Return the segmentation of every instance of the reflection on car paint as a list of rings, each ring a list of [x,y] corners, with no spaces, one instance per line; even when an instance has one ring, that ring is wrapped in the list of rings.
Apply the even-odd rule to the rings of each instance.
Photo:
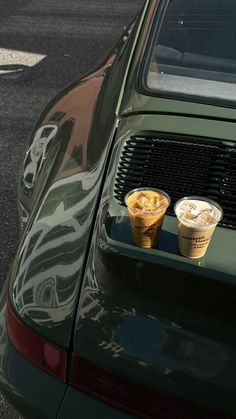
[[[38,131],[41,122],[44,126],[52,124],[54,117],[59,115],[60,123],[60,128],[57,135],[50,143],[50,156],[45,163],[44,169],[35,180],[35,186],[33,194],[26,194],[21,184],[20,198],[30,214],[35,204],[33,225],[28,224],[18,253],[18,261],[14,266],[11,282],[13,304],[24,320],[37,331],[51,340],[60,341],[61,346],[68,346],[70,338],[78,295],[84,258],[93,221],[95,208],[104,170],[104,162],[116,128],[115,101],[113,107],[102,107],[103,111],[99,113],[99,120],[97,122],[95,108],[103,105],[102,85],[116,56],[112,54],[99,70],[78,82],[52,103],[51,108],[41,119],[36,127]],[[98,137],[100,129],[104,134],[103,124],[108,135]],[[39,196],[44,188],[43,196]],[[46,169],[48,163],[50,171]],[[46,178],[50,172],[50,179]],[[107,120],[110,113],[109,123]]]
[[[85,250],[87,233],[87,225],[91,225],[92,219],[91,208],[96,198],[97,193],[96,186],[103,168],[102,161],[104,157],[103,153],[100,164],[93,168],[87,177],[82,173],[78,173],[72,176],[58,180],[50,187],[38,212],[35,223],[29,233],[25,238],[21,253],[21,258],[13,288],[13,303],[22,317],[27,317],[30,323],[45,324],[49,327],[53,323],[58,324],[71,315],[77,294],[80,272],[83,261],[83,254]]]
[[[107,369],[167,392],[177,389],[178,395],[194,392],[196,380],[202,383],[202,390],[210,383],[217,387],[224,385],[228,392],[236,385],[235,375],[230,368],[236,369],[235,351],[231,343],[225,342],[224,335],[220,325],[216,326],[217,318],[214,318],[215,308],[209,307],[207,296],[212,287],[204,283],[204,300],[200,299],[201,303],[201,315],[195,304],[201,296],[200,283],[197,290],[189,277],[183,279],[183,273],[176,271],[174,277],[157,268],[158,264],[150,264],[140,258],[134,258],[123,245],[121,255],[118,250],[119,246],[109,237],[109,211],[113,211],[109,190],[114,172],[114,162],[112,158],[98,213],[97,227],[94,233],[88,259],[76,322],[74,345],[76,353],[94,363],[99,359],[99,365]],[[124,220],[123,215],[119,215],[117,222],[118,230]],[[215,331],[217,326],[223,335],[216,339]],[[181,381],[183,388],[178,387]],[[114,157],[116,151],[114,146]]]
[[[109,295],[93,287],[95,283],[90,269],[88,269],[86,284],[83,289],[80,307],[80,315],[77,322],[77,332],[80,339],[80,355],[93,360],[97,358],[108,368],[113,369],[125,374],[125,368],[135,363],[143,373],[143,380],[147,380],[146,384],[151,384],[149,380],[152,375],[167,376],[174,373],[171,386],[176,378],[176,374],[195,378],[221,385],[222,379],[227,387],[232,388],[236,383],[235,375],[230,372],[232,365],[236,366],[234,348],[204,337],[200,337],[194,333],[174,324],[166,319],[155,317],[150,318],[137,311],[135,307],[128,308],[121,305],[116,305]],[[149,375],[142,369],[149,369]]]
[[[39,128],[36,132],[34,136],[33,140],[26,154],[23,164],[23,180],[25,187],[29,189],[33,187],[37,174],[40,172],[47,150],[48,145],[55,137],[58,131],[58,126],[52,124],[50,125],[44,125]]]
[[[29,217],[29,212],[26,207],[25,207],[21,201],[18,201],[19,215],[22,229],[23,229],[28,221]]]

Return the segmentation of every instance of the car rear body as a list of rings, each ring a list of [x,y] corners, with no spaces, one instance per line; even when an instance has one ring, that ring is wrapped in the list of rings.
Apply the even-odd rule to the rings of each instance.
[[[236,416],[235,295],[235,154],[235,128],[236,112],[234,107],[186,98],[167,97],[145,90],[141,79],[143,56],[155,14],[161,17],[167,2],[148,1],[133,26],[125,47],[121,44],[100,69],[66,91],[52,103],[36,126],[23,166],[19,189],[20,206],[29,214],[8,283],[8,302],[13,329],[9,326],[11,343],[7,334],[4,319],[2,344],[1,384],[11,399],[26,415],[38,410],[42,417],[74,418],[78,415],[82,417],[120,418],[132,416],[147,418],[219,418]],[[224,204],[225,218],[217,229],[206,256],[200,260],[186,259],[178,253],[176,220],[173,216],[173,204],[179,197],[193,193],[212,197]],[[133,245],[123,198],[127,191],[137,186],[150,186],[150,182],[171,194],[172,204],[165,218],[158,248],[142,249]],[[24,346],[23,333],[28,333],[28,341],[42,342],[42,359],[31,370],[39,372],[34,382],[51,390],[55,396],[51,411],[47,411],[43,394],[39,399],[29,395],[30,353],[27,360],[14,349],[14,344],[22,353]],[[22,385],[22,376],[15,371],[14,380],[6,367],[16,357],[20,365],[25,364],[27,385]],[[62,378],[53,372],[56,350],[65,361],[66,371]],[[17,319],[23,324],[21,337],[13,334]],[[44,146],[43,163],[39,158],[40,138]],[[6,313],[6,291],[2,295],[2,310]]]

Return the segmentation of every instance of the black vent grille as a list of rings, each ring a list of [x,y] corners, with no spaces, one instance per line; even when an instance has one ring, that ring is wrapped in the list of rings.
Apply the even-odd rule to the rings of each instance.
[[[236,229],[236,149],[232,147],[215,144],[213,145],[189,140],[165,138],[155,138],[133,137],[128,140],[124,146],[121,156],[115,181],[114,195],[120,204],[124,205],[124,197],[127,192],[134,188],[149,186],[165,190],[171,197],[171,205],[167,211],[169,215],[174,215],[173,208],[176,201],[183,196],[192,195],[201,195],[215,200],[223,207],[224,215],[220,225],[227,228]]]

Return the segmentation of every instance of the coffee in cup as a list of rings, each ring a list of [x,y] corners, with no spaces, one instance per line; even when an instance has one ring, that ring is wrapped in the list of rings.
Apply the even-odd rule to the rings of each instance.
[[[131,230],[133,242],[138,246],[144,248],[150,248],[155,246],[159,239],[161,229],[166,210],[170,203],[170,198],[167,193],[161,190],[152,188],[140,188],[130,191],[125,197],[125,202],[128,208],[128,213],[130,220]]]
[[[223,215],[223,211],[219,204],[210,199],[199,196],[191,196],[180,199],[176,204],[174,209],[177,217],[178,227],[178,236],[179,250],[181,254],[189,258],[199,258],[204,257],[217,224],[221,219]]]

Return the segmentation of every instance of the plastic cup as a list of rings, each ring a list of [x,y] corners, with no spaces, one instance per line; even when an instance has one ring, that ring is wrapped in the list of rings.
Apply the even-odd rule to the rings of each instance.
[[[168,194],[161,190],[152,188],[140,188],[130,191],[125,197],[125,202],[127,206],[130,221],[132,238],[133,242],[139,247],[146,248],[154,247],[158,242],[162,225],[166,210],[170,204],[170,198]]]
[[[190,196],[180,199],[175,205],[174,210],[177,217],[178,229],[178,241],[180,253],[186,257],[195,259],[203,257],[207,250],[216,226],[223,216],[223,211],[220,205],[213,200],[199,196]]]

